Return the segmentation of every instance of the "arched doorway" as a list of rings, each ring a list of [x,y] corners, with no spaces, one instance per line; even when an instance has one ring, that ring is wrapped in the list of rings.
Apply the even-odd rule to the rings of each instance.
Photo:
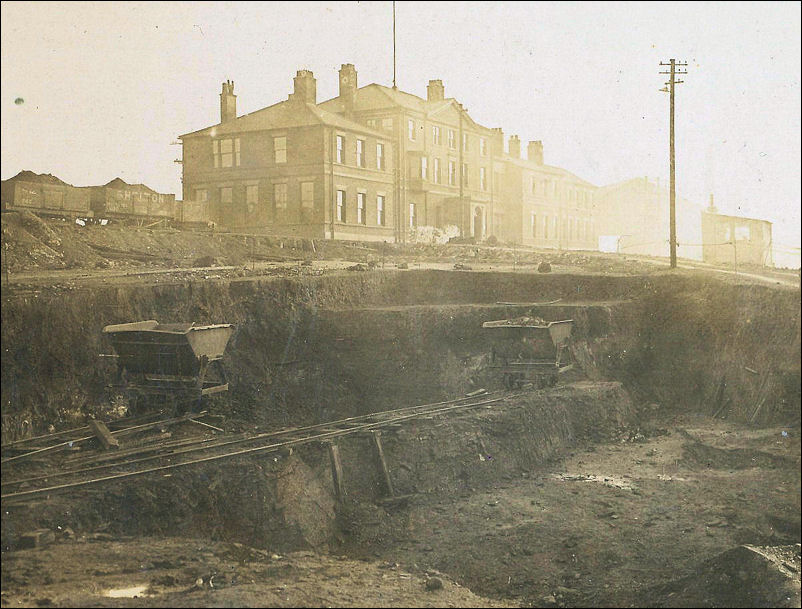
[[[484,216],[483,211],[481,207],[477,206],[474,212],[473,225],[474,229],[473,234],[478,241],[484,237]]]

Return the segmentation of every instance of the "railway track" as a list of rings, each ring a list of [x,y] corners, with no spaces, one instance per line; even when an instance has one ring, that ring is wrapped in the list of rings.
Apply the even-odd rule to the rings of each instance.
[[[43,453],[51,457],[59,457],[56,451],[69,443],[62,434],[53,434],[53,439],[63,440],[54,444],[33,449],[14,457],[5,459],[0,483],[4,505],[59,493],[69,492],[88,486],[112,483],[130,478],[223,460],[279,451],[306,444],[325,442],[352,435],[371,432],[398,425],[410,420],[458,413],[478,408],[489,408],[505,399],[505,393],[497,392],[468,396],[456,399],[377,412],[301,427],[259,433],[243,434],[227,433],[221,436],[203,436],[167,442],[158,441],[122,451],[95,452],[67,459],[61,458],[44,463],[34,463],[35,468],[25,468],[25,461],[40,458]],[[176,418],[163,421],[124,427],[114,432],[119,434],[134,433],[137,427],[151,429],[159,424],[175,424]],[[36,439],[40,442],[49,436],[42,436]],[[83,428],[70,431],[81,432]]]

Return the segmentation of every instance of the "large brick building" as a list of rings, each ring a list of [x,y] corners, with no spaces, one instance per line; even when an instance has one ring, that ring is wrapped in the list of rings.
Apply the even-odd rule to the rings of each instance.
[[[392,88],[373,83],[360,88],[357,81],[357,72],[352,64],[344,64],[339,71],[339,96],[321,104],[321,108],[334,112],[387,134],[393,141],[399,161],[396,183],[399,217],[397,239],[404,240],[417,226],[455,227],[461,235],[482,239],[492,233],[494,206],[492,177],[493,158],[502,151],[492,143],[498,140],[499,131],[478,125],[455,99],[446,97],[442,80],[429,80],[426,99]]]
[[[183,200],[208,201],[213,222],[234,230],[277,232],[315,238],[332,238],[362,240],[392,240],[397,232],[393,169],[394,165],[393,142],[387,133],[356,122],[316,104],[316,81],[311,71],[299,70],[294,80],[294,90],[287,100],[237,118],[233,82],[224,83],[221,95],[221,120],[219,124],[181,136],[183,147]]]
[[[596,187],[566,170],[544,163],[543,145],[541,141],[529,141],[527,149],[527,159],[522,158],[520,139],[513,134],[508,141],[508,153],[496,160],[494,172],[496,176],[494,182],[498,189],[495,199],[500,202],[501,212],[497,226],[497,236],[505,241],[532,246],[565,249],[597,249],[597,240],[593,208],[593,199]]]
[[[304,69],[296,73],[294,90],[287,100],[238,118],[232,82],[222,84],[220,124],[183,135],[183,201],[208,204],[212,221],[229,229],[283,233],[316,238],[398,241],[419,238],[422,227],[434,227],[446,234],[481,240],[491,236],[513,243],[560,248],[596,247],[592,202],[594,186],[565,170],[544,164],[541,142],[530,142],[528,159],[521,159],[518,136],[510,138],[510,152],[505,152],[503,130],[479,125],[456,99],[446,97],[442,80],[429,80],[426,98],[374,83],[359,88],[356,68],[350,63],[340,67],[338,96],[317,104],[314,74]]]

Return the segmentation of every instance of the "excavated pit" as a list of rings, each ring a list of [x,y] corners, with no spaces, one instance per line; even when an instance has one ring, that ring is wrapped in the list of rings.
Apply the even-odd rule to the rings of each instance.
[[[649,441],[667,432],[656,421],[703,415],[722,424],[787,429],[798,446],[800,397],[800,322],[798,290],[726,283],[687,275],[647,277],[429,271],[420,270],[333,274],[319,278],[222,280],[168,285],[138,285],[24,295],[3,295],[2,442],[56,428],[70,428],[89,414],[106,414],[112,362],[97,356],[111,352],[100,331],[104,325],[153,318],[161,322],[232,323],[237,326],[224,361],[232,389],[211,406],[229,419],[277,429],[456,397],[479,388],[499,389],[499,380],[486,372],[487,346],[481,322],[525,314],[575,321],[571,352],[577,366],[555,389],[514,391],[499,405],[454,416],[417,420],[383,432],[382,439],[396,494],[405,499],[388,503],[369,435],[340,439],[345,495],[338,501],[333,488],[327,445],[312,445],[285,452],[177,470],[168,477],[147,477],[52,497],[35,505],[3,506],[3,551],[14,547],[21,531],[60,527],[82,534],[181,536],[235,542],[282,553],[304,548],[430,565],[482,595],[547,606],[555,584],[569,591],[553,597],[555,604],[604,604],[623,597],[590,595],[596,584],[575,577],[577,543],[590,529],[561,531],[572,545],[536,545],[547,522],[525,514],[543,496],[577,500],[554,480],[582,480],[581,498],[604,503],[604,493],[632,494],[629,481],[613,472],[546,474],[580,451]],[[739,531],[728,542],[762,544],[799,542],[799,450],[775,454],[760,447],[725,447],[683,438],[673,472],[771,470],[797,490],[764,515],[772,536],[760,527]],[[470,537],[471,522],[440,517],[445,513],[481,515],[524,483],[528,498],[483,536]],[[547,584],[509,565],[523,560],[535,568],[556,559],[560,570]],[[591,571],[623,560],[614,551],[593,544]],[[576,516],[591,520],[610,516],[604,507]],[[509,548],[502,556],[476,547],[485,543]],[[715,555],[713,543],[703,544],[700,559]],[[588,490],[588,481],[601,481],[598,499]],[[493,560],[492,575],[481,570],[487,560]]]

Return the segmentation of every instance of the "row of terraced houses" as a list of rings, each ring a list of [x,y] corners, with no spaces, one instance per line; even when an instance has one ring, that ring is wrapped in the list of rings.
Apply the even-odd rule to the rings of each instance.
[[[483,240],[493,235],[502,242],[569,248],[597,249],[597,233],[593,214],[595,186],[564,169],[545,164],[541,141],[529,141],[524,158],[518,136],[511,136],[506,146],[502,130],[477,124],[459,102],[446,96],[442,80],[430,80],[426,99],[376,83],[358,87],[356,68],[345,63],[339,71],[339,96],[318,103],[316,80],[311,70],[298,70],[289,99],[238,117],[233,82],[224,82],[220,96],[221,123],[180,136],[183,146],[183,200],[207,203],[216,224],[234,230],[269,232],[315,238],[401,242],[419,238],[425,227],[437,229],[443,234]]]

